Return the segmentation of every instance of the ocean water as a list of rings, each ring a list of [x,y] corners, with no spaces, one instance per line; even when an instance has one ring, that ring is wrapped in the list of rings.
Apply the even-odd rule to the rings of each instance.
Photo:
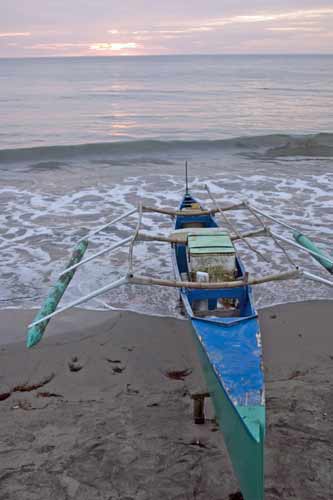
[[[75,242],[88,231],[129,209],[142,198],[146,204],[174,207],[179,203],[184,187],[184,161],[189,162],[191,192],[207,205],[212,205],[203,186],[207,183],[221,202],[225,203],[247,199],[260,208],[278,216],[317,239],[319,245],[333,255],[333,56],[166,56],[160,57],[26,59],[0,60],[0,307],[37,307],[51,284],[65,265]],[[177,315],[177,293],[173,290],[126,287],[86,303],[87,308],[125,308],[153,314]],[[88,264],[77,273],[64,299],[65,303],[109,282],[125,273],[127,260],[126,248]],[[301,280],[257,287],[255,293],[257,306],[308,299],[333,298],[333,289],[307,281]],[[138,243],[135,248],[135,268],[143,274],[172,277],[169,247],[156,243]],[[289,264],[270,239],[257,239],[264,253],[275,261],[268,265],[240,243],[238,249],[250,273],[261,274],[288,269]],[[129,220],[94,238],[90,246],[91,253],[130,234],[137,221],[133,215]],[[158,233],[171,230],[172,220],[158,215],[144,214],[143,228]],[[290,249],[290,255],[303,267],[324,277],[330,277],[317,263],[299,251]],[[252,227],[257,223],[247,212],[235,212],[232,217],[242,230]],[[289,233],[275,226],[276,231],[285,236]]]

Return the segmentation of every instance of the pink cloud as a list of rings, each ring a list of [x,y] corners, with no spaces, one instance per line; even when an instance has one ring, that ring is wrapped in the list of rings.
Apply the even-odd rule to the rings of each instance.
[[[31,33],[29,32],[8,32],[6,33],[0,33],[0,37],[6,38],[15,37],[26,37],[31,36]]]

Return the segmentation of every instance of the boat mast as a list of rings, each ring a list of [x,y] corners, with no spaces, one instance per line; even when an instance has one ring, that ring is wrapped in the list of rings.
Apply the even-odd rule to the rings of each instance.
[[[189,195],[188,186],[188,163],[189,162],[185,161],[185,184],[186,186],[185,195]]]

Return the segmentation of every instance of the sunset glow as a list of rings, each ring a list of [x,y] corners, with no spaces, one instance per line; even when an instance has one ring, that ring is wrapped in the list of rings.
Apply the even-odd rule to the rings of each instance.
[[[90,46],[90,50],[97,51],[121,51],[125,49],[134,49],[138,47],[138,44],[133,42],[129,42],[125,43],[95,43],[91,45]]]
[[[266,10],[255,8],[256,0],[246,9],[240,9],[223,6],[224,1],[210,0],[202,7],[195,6],[185,9],[176,0],[170,0],[167,6],[163,4],[154,11],[149,7],[149,0],[141,0],[148,7],[139,11],[132,8],[130,15],[124,13],[128,11],[114,5],[111,9],[107,0],[99,0],[105,7],[98,10],[88,7],[79,12],[69,2],[65,20],[51,9],[51,0],[44,0],[43,16],[34,16],[33,6],[29,9],[18,0],[2,0],[8,3],[7,16],[0,16],[0,57],[15,57],[55,55],[63,56],[114,55],[142,55],[208,53],[332,53],[333,9],[324,2],[316,3],[316,8],[308,8],[311,4],[306,0],[281,0],[277,10],[275,1],[268,0]],[[129,8],[133,1],[129,0],[123,4]],[[54,14],[48,17],[48,9]],[[280,37],[282,31],[285,37]],[[11,42],[14,37],[15,43]]]

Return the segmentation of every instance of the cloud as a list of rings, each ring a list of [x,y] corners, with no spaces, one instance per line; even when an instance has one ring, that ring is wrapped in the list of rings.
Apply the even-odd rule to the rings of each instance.
[[[239,27],[244,24],[251,24],[256,25],[266,24],[265,30],[276,31],[310,31],[309,24],[314,26],[313,31],[319,31],[319,22],[333,15],[333,8],[318,8],[316,9],[303,9],[275,12],[263,11],[256,14],[226,16],[219,18],[208,18],[203,20],[199,23],[195,21],[182,22],[178,22],[173,25],[167,24],[161,24],[156,27],[137,29],[112,29],[108,30],[108,34],[116,34],[121,37],[130,37],[135,40],[144,40],[182,38],[197,34],[208,35],[223,30],[228,27]],[[296,28],[300,24],[307,25],[302,28]]]
[[[209,26],[223,26],[227,24],[257,23],[276,21],[283,20],[312,19],[316,19],[324,17],[328,15],[333,15],[333,8],[322,8],[318,9],[306,9],[283,12],[275,13],[267,13],[252,15],[239,15],[212,20],[208,20],[205,24]]]
[[[0,37],[6,38],[15,37],[27,37],[31,36],[31,33],[29,32],[9,32],[7,33],[0,33]]]
[[[120,51],[126,49],[135,49],[139,47],[137,43],[133,42],[127,42],[125,43],[117,42],[115,43],[94,43],[89,46],[90,50],[97,51]]]
[[[173,34],[183,34],[199,32],[206,32],[211,31],[214,29],[212,27],[206,26],[194,26],[190,27],[177,28],[160,29],[144,30],[134,31],[133,34],[163,34],[161,35],[168,34],[166,35]]]
[[[153,12],[148,6],[150,0],[141,0],[148,7],[137,11],[135,15],[129,15],[126,9],[117,16],[114,12],[98,11],[90,12],[90,19],[85,12],[81,19],[68,15],[68,21],[60,23],[57,14],[58,10],[47,10],[49,16],[48,23],[45,19],[38,23],[35,18],[28,22],[23,16],[18,32],[17,17],[13,17],[12,25],[2,21],[2,33],[0,27],[0,56],[5,55],[18,56],[53,55],[135,55],[196,53],[200,44],[200,53],[241,53],[269,51],[333,52],[330,45],[333,34],[333,5],[321,6],[315,3],[311,5],[309,0],[290,0],[289,6],[285,0],[277,6],[276,2],[255,2],[247,7],[239,0],[235,0],[229,8],[227,0],[208,0],[205,8],[195,0],[198,5],[189,10],[178,0],[169,0],[167,7],[163,3]],[[22,0],[1,0],[11,5]],[[34,0],[44,4],[51,0]],[[174,10],[169,7],[174,4],[178,7]],[[293,43],[293,47],[287,45],[291,39]],[[95,0],[102,3],[108,0]],[[311,41],[311,32],[315,35]]]
[[[278,32],[318,32],[322,31],[322,28],[314,26],[286,26],[284,27],[272,27],[266,28],[267,31]]]
[[[33,50],[49,50],[54,51],[52,50],[66,49],[64,50],[75,48],[86,48],[88,47],[88,43],[38,43],[33,45],[25,46],[24,49]]]

